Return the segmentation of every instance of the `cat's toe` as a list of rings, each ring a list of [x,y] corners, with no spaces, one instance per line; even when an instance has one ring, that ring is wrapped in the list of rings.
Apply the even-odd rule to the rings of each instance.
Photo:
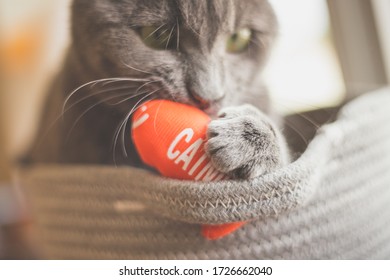
[[[210,122],[207,134],[207,140],[205,144],[205,150],[215,168],[221,172],[227,174],[232,178],[246,179],[256,177],[282,166],[282,155],[280,142],[278,136],[270,123],[263,119],[249,114],[245,115],[237,113],[242,112],[242,106],[240,110],[236,110],[230,109],[222,111],[227,115],[223,115],[218,119]]]
[[[209,124],[207,136],[207,141],[205,145],[205,149],[206,153],[209,157],[214,167],[220,171],[226,174],[239,167],[245,159],[244,150],[242,146],[243,143],[240,139],[240,133],[233,128],[237,126],[237,120],[233,119],[227,119],[223,120],[219,119],[213,121]]]

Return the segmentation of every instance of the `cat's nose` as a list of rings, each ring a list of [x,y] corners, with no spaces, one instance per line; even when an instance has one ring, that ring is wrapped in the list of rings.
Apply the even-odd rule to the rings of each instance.
[[[215,104],[221,101],[225,97],[225,92],[223,88],[222,83],[217,82],[217,79],[206,79],[209,77],[204,75],[203,77],[196,79],[192,80],[191,84],[187,85],[187,90],[190,97],[198,106],[204,109],[210,107],[210,105]]]
[[[192,57],[192,65],[189,66],[187,70],[186,83],[186,88],[190,97],[199,105],[206,107],[217,103],[224,98],[225,94],[225,90],[226,86],[225,81],[224,69],[220,62],[216,61],[216,58],[208,57],[196,56],[198,57]]]
[[[206,98],[202,96],[195,91],[193,90],[189,90],[189,93],[194,101],[198,104],[200,108],[205,109],[209,108],[210,107],[212,103],[216,103],[217,102],[223,98],[223,94],[215,95],[214,94],[213,98]]]

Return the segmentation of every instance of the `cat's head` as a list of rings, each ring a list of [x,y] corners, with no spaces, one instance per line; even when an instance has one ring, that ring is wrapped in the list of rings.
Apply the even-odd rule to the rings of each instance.
[[[274,14],[267,0],[158,0],[74,0],[73,7],[72,29],[74,48],[78,58],[84,70],[89,72],[93,79],[119,77],[138,78],[145,83],[135,81],[137,93],[152,93],[149,97],[166,98],[196,106],[214,113],[221,105],[232,105],[255,98],[267,100],[263,93],[260,72],[264,65],[277,29]],[[268,105],[263,102],[263,110]]]

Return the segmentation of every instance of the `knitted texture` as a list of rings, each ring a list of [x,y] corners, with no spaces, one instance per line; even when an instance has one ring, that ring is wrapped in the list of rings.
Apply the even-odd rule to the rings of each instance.
[[[250,180],[207,182],[193,182],[162,178],[147,171],[126,167],[115,168],[107,166],[34,166],[20,171],[19,182],[24,189],[33,211],[40,239],[45,251],[44,258],[67,259],[340,259],[390,259],[390,89],[385,89],[364,95],[346,105],[335,122],[322,127],[299,159],[279,171]],[[222,239],[214,241],[205,240],[199,233],[199,224],[217,224],[238,221],[250,221],[238,230]]]
[[[216,170],[212,165],[205,152],[204,147],[206,138],[207,128],[211,119],[206,113],[195,107],[180,103],[166,100],[153,100],[145,103],[134,113],[132,127],[132,138],[139,155],[144,163],[158,170],[160,174],[166,177],[177,179],[183,179],[207,181],[214,181],[221,180],[228,176]],[[202,225],[201,231],[203,236],[208,239],[213,240],[221,238],[237,229],[245,223],[243,222],[214,225]]]

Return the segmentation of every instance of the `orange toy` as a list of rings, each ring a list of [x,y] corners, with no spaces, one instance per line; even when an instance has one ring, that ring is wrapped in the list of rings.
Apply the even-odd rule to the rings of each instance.
[[[132,133],[133,141],[142,160],[146,164],[156,169],[164,176],[177,179],[211,181],[222,180],[228,176],[219,172],[212,166],[204,151],[204,146],[206,135],[207,127],[210,120],[209,116],[197,108],[186,105],[165,100],[154,100],[145,103],[134,113],[133,118]],[[214,240],[222,237],[232,232],[241,226],[246,222],[237,222],[220,225],[202,225],[202,234],[205,238]]]

